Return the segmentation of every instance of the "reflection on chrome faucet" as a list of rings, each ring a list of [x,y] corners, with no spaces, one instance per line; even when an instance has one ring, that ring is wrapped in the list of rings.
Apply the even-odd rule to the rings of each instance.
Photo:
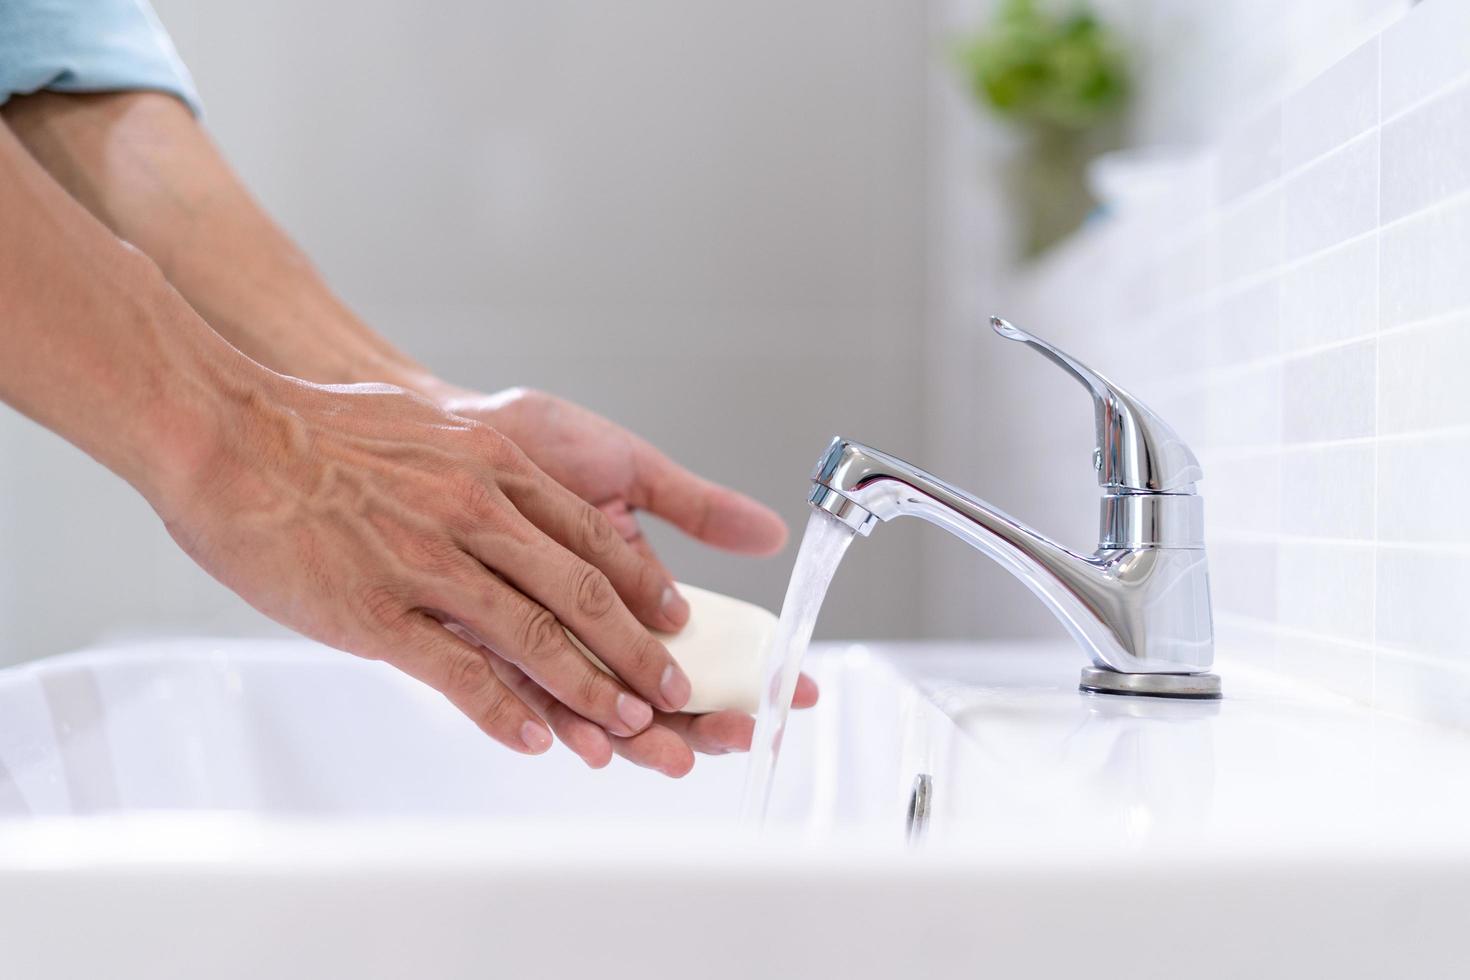
[[[1166,423],[1129,393],[1060,350],[998,318],[991,319],[998,335],[1030,345],[1087,386],[1094,397],[1098,433],[1094,462],[1103,491],[1099,549],[1087,557],[1071,551],[979,499],[898,458],[847,439],[835,438],[815,468],[809,502],[866,536],[878,522],[914,515],[939,526],[993,559],[1026,584],[1089,653],[1095,666],[1084,670],[1082,686],[1090,691],[1192,698],[1219,697],[1219,678],[1212,673],[1213,636],[1201,499],[1194,488],[1203,473],[1192,451]]]

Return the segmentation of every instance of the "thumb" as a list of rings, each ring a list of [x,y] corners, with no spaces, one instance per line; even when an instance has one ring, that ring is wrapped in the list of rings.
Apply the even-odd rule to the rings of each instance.
[[[634,449],[637,473],[634,504],[667,520],[696,539],[728,551],[761,556],[774,554],[784,546],[787,538],[786,525],[774,511],[749,497],[700,477],[673,462],[650,445],[639,440]]]

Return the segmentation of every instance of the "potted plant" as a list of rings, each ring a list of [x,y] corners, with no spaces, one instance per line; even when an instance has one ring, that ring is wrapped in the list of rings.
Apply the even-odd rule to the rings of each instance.
[[[1015,209],[1022,254],[1033,258],[1073,231],[1096,205],[1085,183],[1086,164],[1099,153],[1117,147],[1122,114],[1129,100],[1131,81],[1125,54],[1113,32],[1081,0],[1062,8],[1035,0],[1001,0],[990,23],[957,43],[956,57],[975,102],[1007,122],[1021,137],[1019,149],[1006,168],[1009,196]]]

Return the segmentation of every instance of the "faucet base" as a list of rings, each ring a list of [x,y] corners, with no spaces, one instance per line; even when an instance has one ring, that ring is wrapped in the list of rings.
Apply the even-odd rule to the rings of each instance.
[[[1088,665],[1082,669],[1079,689],[1084,692],[1098,694],[1115,694],[1200,700],[1216,700],[1222,698],[1220,677],[1213,673],[1178,674],[1160,673],[1126,673]]]

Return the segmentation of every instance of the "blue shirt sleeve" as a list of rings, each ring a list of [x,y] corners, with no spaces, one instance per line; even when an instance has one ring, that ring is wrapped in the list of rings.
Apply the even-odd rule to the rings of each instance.
[[[45,89],[73,93],[133,90],[156,90],[176,95],[198,116],[202,110],[191,76],[147,0],[0,0],[0,105],[13,96]]]

